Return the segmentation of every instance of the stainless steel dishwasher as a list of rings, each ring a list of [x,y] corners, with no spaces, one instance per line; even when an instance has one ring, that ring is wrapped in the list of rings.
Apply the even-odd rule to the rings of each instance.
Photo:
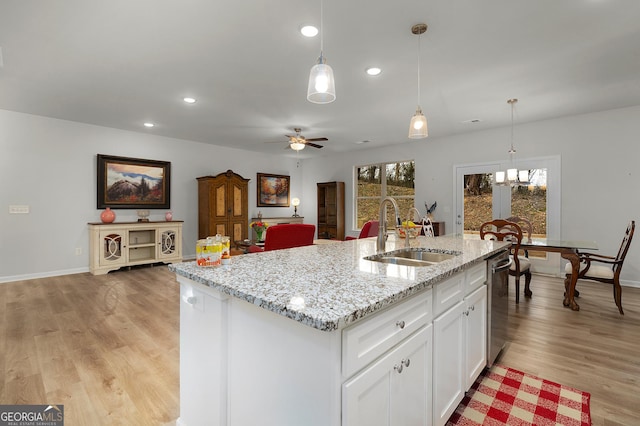
[[[487,264],[487,290],[488,296],[487,311],[487,317],[489,326],[487,336],[487,366],[491,367],[501,351],[506,346],[508,331],[509,271],[512,261],[509,256],[509,251],[505,250],[488,259]]]

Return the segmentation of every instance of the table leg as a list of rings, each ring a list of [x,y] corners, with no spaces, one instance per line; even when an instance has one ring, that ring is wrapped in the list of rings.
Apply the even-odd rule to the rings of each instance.
[[[572,267],[572,272],[570,281],[568,286],[565,290],[565,297],[563,303],[564,306],[568,306],[575,311],[579,311],[580,307],[575,301],[575,291],[576,283],[578,278],[579,270],[579,266],[580,262],[579,257],[576,252],[572,251],[561,252],[561,257],[567,260],[571,263]]]

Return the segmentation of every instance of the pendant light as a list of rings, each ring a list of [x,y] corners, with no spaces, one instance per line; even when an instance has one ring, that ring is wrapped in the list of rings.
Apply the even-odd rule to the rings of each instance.
[[[307,100],[313,103],[322,104],[331,103],[336,99],[335,88],[335,82],[332,68],[326,64],[326,59],[323,53],[323,0],[321,0],[320,23],[320,33],[321,49],[317,64],[313,66],[310,72],[307,95]]]
[[[411,119],[408,138],[417,139],[426,138],[428,135],[427,122],[426,118],[422,112],[420,105],[420,39],[422,34],[426,32],[427,28],[426,24],[423,23],[412,26],[411,31],[413,35],[418,35],[418,68],[417,85],[418,91],[417,95],[418,101],[418,105],[415,113]]]
[[[519,100],[514,98],[506,101],[511,107],[511,119],[510,142],[510,148],[508,152],[510,157],[510,167],[505,171],[507,172],[501,171],[496,172],[496,183],[500,185],[515,185],[528,182],[528,178],[529,170],[518,170],[515,166],[515,159],[514,159],[516,151],[514,147],[514,113],[515,105]]]

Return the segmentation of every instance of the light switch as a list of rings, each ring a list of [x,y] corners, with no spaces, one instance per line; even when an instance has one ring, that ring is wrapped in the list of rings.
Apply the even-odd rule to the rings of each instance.
[[[12,214],[28,214],[30,210],[29,206],[27,205],[10,205],[9,208],[9,213]]]

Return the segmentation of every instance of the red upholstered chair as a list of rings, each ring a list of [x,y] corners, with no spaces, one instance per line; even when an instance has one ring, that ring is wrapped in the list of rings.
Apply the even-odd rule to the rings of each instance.
[[[365,223],[362,228],[358,237],[357,238],[365,238],[379,235],[378,234],[379,228],[379,221],[375,220],[370,220]],[[357,237],[347,236],[344,240],[351,240]]]
[[[315,225],[309,224],[282,224],[270,226],[267,230],[264,247],[264,251],[276,250],[304,246],[313,244],[315,233]],[[250,246],[248,252],[258,252],[263,250],[256,246]]]

